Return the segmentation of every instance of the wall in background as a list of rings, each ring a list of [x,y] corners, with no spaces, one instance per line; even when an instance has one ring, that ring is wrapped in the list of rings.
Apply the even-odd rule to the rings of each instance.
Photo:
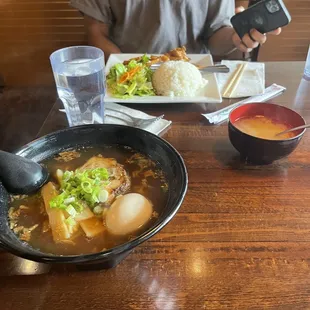
[[[272,60],[305,60],[310,42],[310,0],[284,0],[285,3],[292,17],[292,22],[287,27],[283,28],[283,32],[280,36],[271,38],[273,40],[268,40],[260,52],[259,60],[263,61]]]
[[[67,0],[2,0],[0,3],[0,71],[4,76],[6,85],[17,84],[42,84],[49,83],[52,79],[49,61],[49,56],[53,50],[71,45],[77,45],[86,42],[83,25],[83,19],[77,11],[69,6]]]
[[[82,44],[86,42],[82,18],[79,13],[68,5],[69,0],[1,0],[0,5],[0,74],[4,76],[6,85],[19,84],[46,84],[52,82],[52,77],[48,58],[51,52],[59,48],[73,45]],[[282,35],[269,40],[261,50],[259,60],[263,61],[274,60],[305,60],[306,55],[310,40],[310,0],[286,0],[285,2],[293,18],[292,23],[284,30]],[[246,5],[247,1],[236,1],[236,5]]]

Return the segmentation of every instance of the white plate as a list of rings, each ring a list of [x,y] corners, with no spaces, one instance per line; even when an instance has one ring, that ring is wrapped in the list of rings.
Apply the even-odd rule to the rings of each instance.
[[[216,75],[212,73],[204,73],[203,76],[208,82],[205,88],[204,92],[204,96],[194,97],[179,97],[157,96],[144,96],[142,97],[138,96],[128,99],[122,99],[114,97],[107,91],[105,98],[105,102],[132,103],[187,103],[221,103],[222,99],[219,88],[217,80]],[[109,59],[106,65],[106,74],[108,74],[111,67],[118,63],[121,63],[126,60],[140,56],[142,54],[112,54]],[[195,54],[188,54],[188,56],[191,60],[191,64],[192,63],[198,64],[202,66],[208,66],[213,65],[213,60],[211,55]]]

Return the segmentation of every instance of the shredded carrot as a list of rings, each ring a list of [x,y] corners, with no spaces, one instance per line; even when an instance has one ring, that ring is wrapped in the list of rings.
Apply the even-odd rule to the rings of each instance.
[[[128,72],[131,77],[135,75],[141,68],[142,67],[138,66],[134,68]]]
[[[120,84],[124,83],[135,75],[141,68],[142,67],[138,66],[129,71],[124,73],[120,78],[119,81]]]
[[[129,77],[129,73],[128,72],[124,73],[121,77],[120,76],[119,83],[121,83],[121,84],[126,82],[127,81]]]

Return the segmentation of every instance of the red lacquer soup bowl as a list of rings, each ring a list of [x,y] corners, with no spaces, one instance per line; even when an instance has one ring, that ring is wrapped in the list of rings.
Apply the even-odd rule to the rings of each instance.
[[[260,116],[270,119],[275,123],[284,124],[289,128],[305,125],[304,119],[296,112],[288,108],[279,105],[267,103],[249,103],[236,108],[230,113],[229,120],[229,137],[232,144],[240,153],[243,158],[250,162],[259,164],[270,163],[286,156],[293,152],[297,146],[306,130],[304,129],[294,131],[294,136],[289,138],[284,138],[280,140],[272,140],[264,138],[260,138],[245,132],[237,128],[236,124],[240,119]]]

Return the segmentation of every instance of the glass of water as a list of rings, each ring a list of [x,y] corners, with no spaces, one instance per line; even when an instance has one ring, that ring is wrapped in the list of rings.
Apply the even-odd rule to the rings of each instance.
[[[58,50],[51,54],[50,59],[59,97],[63,102],[70,128],[72,126],[91,124],[102,124],[104,121],[104,106],[105,84],[105,74],[104,70],[105,66],[103,51],[95,47],[87,46],[74,46]]]
[[[306,62],[304,73],[305,76],[310,79],[310,44],[309,46],[308,53],[307,57]]]

